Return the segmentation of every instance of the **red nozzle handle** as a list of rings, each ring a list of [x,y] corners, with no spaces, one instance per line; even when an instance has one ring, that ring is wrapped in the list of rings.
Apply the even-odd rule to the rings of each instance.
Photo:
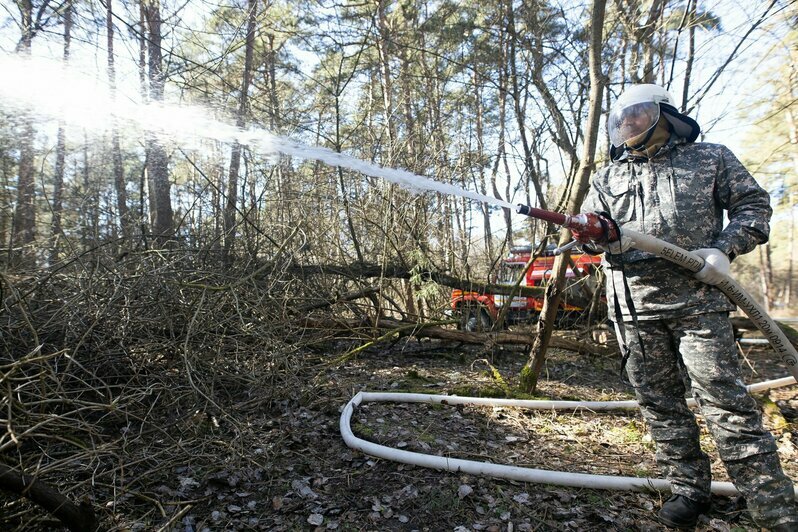
[[[564,225],[570,229],[576,239],[585,242],[592,241],[601,244],[617,241],[619,238],[615,223],[603,215],[596,213],[583,213],[572,216],[568,216]]]
[[[584,213],[572,216],[519,204],[516,208],[517,212],[525,215],[569,228],[574,234],[575,238],[583,242],[593,241],[602,244],[619,240],[615,224],[606,217],[596,213]]]

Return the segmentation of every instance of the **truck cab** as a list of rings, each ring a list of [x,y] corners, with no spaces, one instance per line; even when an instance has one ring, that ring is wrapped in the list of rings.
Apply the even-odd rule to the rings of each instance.
[[[507,295],[457,290],[453,290],[451,300],[451,308],[460,319],[459,328],[469,331],[491,330],[503,307],[510,306],[506,316],[505,325],[532,323],[537,320],[543,305],[544,296],[514,296],[511,301]],[[566,288],[560,303],[558,314],[559,321],[573,321],[586,312],[596,291],[602,289],[596,277],[600,267],[600,257],[581,253],[571,253],[572,266],[566,271]],[[501,260],[495,282],[500,285],[514,286],[532,256],[533,246],[514,246],[505,258]],[[522,279],[520,285],[529,287],[546,285],[551,276],[555,258],[554,253],[555,245],[549,245],[540,256],[536,258]]]

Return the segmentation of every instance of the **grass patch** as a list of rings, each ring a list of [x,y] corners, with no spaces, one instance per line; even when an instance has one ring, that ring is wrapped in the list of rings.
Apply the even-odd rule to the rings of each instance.
[[[629,423],[621,427],[613,427],[609,432],[610,436],[615,440],[624,443],[643,443],[645,434],[635,420],[631,420]]]
[[[490,384],[482,386],[475,386],[467,385],[455,387],[449,390],[449,394],[465,397],[495,398],[506,399],[529,400],[546,400],[549,398],[534,395],[520,391],[520,389],[512,387],[503,387]]]
[[[375,434],[374,429],[363,424],[358,422],[353,425],[353,432],[367,438],[373,438]]]

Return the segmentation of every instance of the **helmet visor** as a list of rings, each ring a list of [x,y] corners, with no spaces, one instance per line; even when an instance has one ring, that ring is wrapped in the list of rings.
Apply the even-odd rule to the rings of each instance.
[[[608,124],[608,129],[611,142],[616,147],[620,147],[630,140],[641,135],[651,129],[658,122],[660,114],[660,109],[659,104],[652,102],[643,102],[624,107],[620,109],[613,109],[609,117]]]

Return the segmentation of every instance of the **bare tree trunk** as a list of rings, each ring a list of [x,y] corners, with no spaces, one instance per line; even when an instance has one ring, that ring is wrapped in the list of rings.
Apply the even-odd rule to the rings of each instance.
[[[476,150],[477,157],[476,164],[478,168],[479,176],[478,184],[480,193],[487,194],[487,180],[484,162],[483,114],[481,87],[477,65],[472,65],[473,73],[473,81],[475,106],[476,130],[476,141],[477,145]],[[487,252],[487,266],[490,267],[494,257],[492,229],[490,219],[490,205],[486,203],[481,203],[480,205],[483,217],[483,225],[485,244]]]
[[[763,297],[763,306],[766,312],[770,312],[772,305],[772,275],[771,252],[769,242],[759,246],[760,272],[760,284]]]
[[[688,10],[689,38],[688,55],[686,63],[683,86],[681,112],[685,113],[687,109],[688,96],[692,69],[695,57],[695,39],[696,17],[696,6],[697,0],[688,0]]]
[[[51,213],[51,226],[52,238],[49,261],[51,265],[58,261],[59,255],[59,242],[62,232],[61,217],[63,208],[62,204],[66,149],[65,142],[65,127],[63,123],[59,123],[57,134],[56,157],[53,180],[53,188]],[[68,61],[70,52],[73,8],[72,1],[67,1],[64,12],[64,45],[63,58],[65,65]]]
[[[241,159],[241,145],[236,141],[231,148],[231,159],[227,190],[227,199],[224,218],[224,249],[223,254],[225,263],[229,264],[231,259],[231,252],[236,234],[236,218],[238,182]],[[254,49],[257,14],[257,0],[248,0],[248,19],[245,50],[245,57],[238,111],[237,116],[237,127],[244,128],[248,103],[248,93],[250,85]]]
[[[171,202],[171,189],[168,170],[168,156],[162,142],[154,135],[150,134],[147,141],[148,147],[148,176],[152,184],[153,202],[155,208],[152,214],[153,220],[153,231],[157,240],[161,244],[165,243],[174,235],[173,212]],[[151,101],[163,101],[164,77],[162,61],[160,0],[141,0],[147,25],[148,49],[148,60],[149,96]]]
[[[526,133],[526,118],[521,96],[521,86],[516,59],[516,44],[519,40],[515,26],[513,8],[508,6],[508,37],[510,41],[510,49],[509,54],[510,68],[509,79],[518,129],[520,134],[524,154],[525,172],[535,191],[535,195],[539,207],[543,209],[547,207],[539,177],[535,171],[535,160],[533,151]],[[568,153],[572,161],[576,158],[565,129],[565,120],[558,108],[555,100],[542,78],[542,53],[540,49],[540,41],[531,46],[539,48],[533,49],[532,53],[535,63],[532,69],[532,81],[542,96],[547,110],[551,113],[556,128],[555,142]]]
[[[584,143],[584,150],[577,177],[573,184],[576,189],[575,193],[571,194],[567,209],[568,213],[577,213],[588,190],[589,178],[594,169],[602,95],[606,80],[600,69],[603,26],[606,0],[594,0],[591,17],[589,59],[590,87],[589,112]],[[534,393],[552,334],[553,327],[564,286],[565,275],[568,265],[569,253],[557,257],[553,268],[552,281],[547,288],[538,324],[538,334],[532,347],[529,359],[522,370],[520,378],[520,386],[523,391]],[[570,239],[570,232],[562,228],[559,241],[562,245]]]
[[[795,221],[793,215],[790,218],[789,242],[788,261],[788,267],[786,283],[785,298],[785,308],[789,309],[791,304],[794,272],[793,265],[795,258]],[[790,213],[794,212],[795,205],[794,202],[794,194],[790,194]]]
[[[497,178],[499,165],[503,163],[506,173],[506,179],[505,198],[510,202],[512,181],[508,166],[506,154],[506,118],[508,69],[507,65],[508,45],[509,40],[506,30],[506,24],[502,24],[499,30],[499,40],[498,83],[497,92],[499,112],[499,126],[498,145],[496,157],[491,174],[491,185],[495,197],[502,198],[498,191]],[[505,244],[510,248],[513,244],[513,229],[510,209],[502,208],[506,227]],[[500,20],[505,20],[505,2],[500,2]],[[527,172],[527,177],[533,174]],[[533,175],[540,175],[535,171]]]
[[[83,209],[85,218],[84,227],[82,228],[84,248],[92,247],[97,245],[99,238],[99,189],[93,185],[90,178],[91,161],[89,155],[89,142],[88,135],[84,133],[83,158],[83,187],[86,197],[85,208]]]
[[[124,246],[130,245],[127,241],[132,233],[130,216],[127,202],[126,179],[125,181],[119,136],[116,126],[111,129],[113,173],[116,196],[116,204],[120,230],[125,241]],[[106,0],[106,7],[107,54],[108,78],[112,93],[116,90],[114,47],[113,0]]]
[[[35,206],[34,167],[34,151],[33,147],[34,135],[33,123],[31,117],[23,117],[22,134],[19,141],[19,154],[16,210],[15,210],[12,235],[13,243],[9,246],[12,256],[12,260],[22,259],[27,253],[22,248],[31,244],[34,240],[36,216]],[[33,30],[32,0],[23,0],[18,3],[21,16],[22,36],[19,47],[19,52],[24,55],[30,55]],[[20,247],[19,253],[14,253],[14,249]]]
[[[654,50],[653,41],[657,26],[657,21],[662,17],[666,1],[664,0],[654,0],[649,11],[649,15],[644,27],[641,30],[638,40],[643,46],[643,52],[645,60],[643,68],[642,79],[644,83],[655,83],[656,75],[654,68]],[[660,69],[664,72],[663,64],[660,64]]]
[[[267,66],[269,74],[269,98],[270,106],[269,121],[272,131],[280,125],[280,117],[279,104],[277,92],[276,73],[276,60],[277,54],[274,47],[275,41],[275,35],[270,32],[267,36],[268,47],[267,60]]]
[[[348,192],[345,185],[343,169],[339,166],[336,170],[340,192],[346,216],[347,226],[354,250],[358,260],[363,262],[364,258],[352,215]],[[342,149],[341,119],[340,98],[340,92],[339,87],[336,87],[335,102],[335,151],[340,152]]]
[[[2,180],[0,183],[0,205],[11,205],[11,195],[7,192],[11,190],[11,179],[10,181],[11,170],[9,162],[9,156],[6,150],[5,145],[0,150],[0,160]],[[9,224],[11,216],[7,215],[6,208],[0,211],[0,243],[6,243],[9,236]]]
[[[387,14],[387,9],[390,4],[390,0],[374,0],[376,5],[375,26],[377,33],[376,45],[378,56],[383,103],[383,109],[385,124],[385,130],[387,137],[386,149],[383,156],[383,164],[389,166],[395,165],[394,161],[397,137],[393,116],[393,85],[390,67],[389,48],[391,32]],[[383,226],[390,229],[394,225],[395,202],[395,185],[389,183],[383,204],[384,217]],[[383,262],[387,259],[389,237],[387,232],[383,241],[381,253]],[[383,311],[382,306],[382,297],[377,299],[376,317],[380,317]]]
[[[394,164],[393,157],[393,153],[396,136],[393,117],[393,94],[392,79],[389,61],[388,49],[390,34],[390,28],[388,24],[386,11],[389,4],[389,0],[375,0],[377,4],[376,22],[375,22],[378,36],[377,41],[377,49],[379,57],[379,62],[386,132],[388,137],[386,159],[383,164],[390,165]]]
[[[791,147],[791,154],[794,170],[798,176],[798,126],[794,111],[791,107],[785,110],[785,118],[787,122],[788,128],[789,139]],[[790,216],[790,245],[786,297],[785,305],[789,307],[791,303],[793,278],[793,264],[795,257],[795,221],[793,216]],[[790,199],[790,214],[794,213],[795,203],[794,204],[795,193],[791,192],[789,197]],[[792,90],[788,96],[793,97]]]
[[[145,245],[148,246],[148,236],[155,207],[153,190],[149,173],[149,142],[144,142],[145,160],[141,172],[139,183],[139,212],[138,212],[141,237]],[[140,88],[142,97],[145,101],[149,101],[149,87],[147,75],[147,26],[145,8],[145,0],[139,0],[139,24],[138,39],[139,51],[138,64]],[[144,211],[146,206],[148,212]]]

